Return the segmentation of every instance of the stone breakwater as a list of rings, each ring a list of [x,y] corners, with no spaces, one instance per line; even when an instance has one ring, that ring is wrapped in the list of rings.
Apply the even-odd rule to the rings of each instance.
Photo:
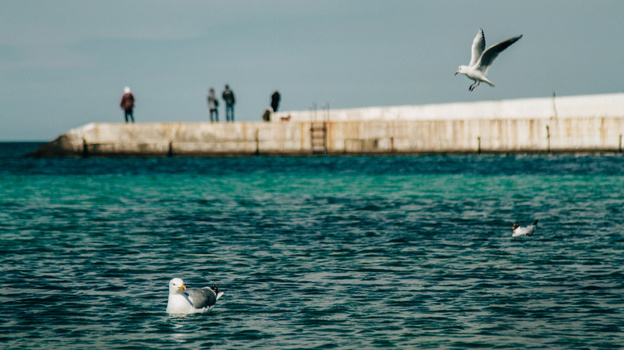
[[[312,112],[286,112],[274,114],[271,122],[207,123],[141,123],[133,124],[93,123],[69,131],[35,151],[33,156],[147,156],[151,157],[184,156],[308,155],[315,154],[340,155],[373,154],[498,153],[565,152],[622,152],[624,128],[624,94],[570,97],[566,105],[564,97],[558,112],[554,99],[509,100],[506,105],[500,101],[467,104],[457,112],[462,118],[439,117],[440,111],[458,109],[457,104],[439,105],[438,111],[431,107],[404,107],[402,117],[391,116],[361,117],[372,109],[360,109],[327,111],[326,118],[313,118]],[[411,118],[408,111],[415,108],[430,112],[435,118]]]
[[[539,120],[534,119],[500,120],[400,121],[323,122],[320,127],[325,129],[325,136],[321,144],[313,145],[312,123],[301,122],[212,124],[208,123],[98,124],[91,124],[69,131],[36,151],[33,156],[145,156],[154,157],[177,156],[229,156],[326,154],[330,155],[373,154],[477,153],[482,152],[502,153],[527,152],[622,152],[622,136],[624,132],[624,118],[578,118],[573,119]]]

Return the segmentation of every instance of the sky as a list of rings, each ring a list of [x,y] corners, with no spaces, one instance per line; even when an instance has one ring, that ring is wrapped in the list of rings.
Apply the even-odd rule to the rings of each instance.
[[[613,93],[624,92],[624,1],[536,0],[510,1],[318,0],[174,0],[100,0],[0,0],[0,141],[49,141],[68,130],[93,122],[124,122],[119,103],[125,85],[131,87],[136,99],[135,118],[137,122],[196,122],[209,120],[206,99],[210,86],[220,95],[226,83],[236,94],[235,121],[260,121],[275,89],[282,94],[280,110],[308,110],[313,102],[320,106],[327,102],[332,109],[510,99],[536,97]],[[484,29],[487,47],[521,33],[524,37],[498,56],[487,77],[497,86],[480,85],[473,93],[467,90],[472,81],[461,75],[453,76],[458,66],[470,62],[470,45],[479,28]],[[220,120],[224,119],[224,101],[220,101]]]

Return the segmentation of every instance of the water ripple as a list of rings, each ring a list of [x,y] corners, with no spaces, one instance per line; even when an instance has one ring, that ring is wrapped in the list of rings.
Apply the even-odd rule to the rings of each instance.
[[[3,273],[0,288],[0,312],[10,317],[0,318],[0,344],[6,348],[326,348],[620,348],[624,326],[624,221],[619,210],[624,206],[624,178],[613,170],[621,168],[621,158],[608,156],[580,157],[421,157],[287,158],[143,160],[111,159],[45,161],[11,160],[23,170],[0,172],[0,242]],[[225,294],[211,314],[171,317],[165,314],[168,279],[183,276],[190,288],[217,283]],[[535,237],[511,240],[511,223],[516,220],[527,222],[541,220]],[[99,168],[88,171],[64,169],[82,161]],[[136,162],[150,170],[136,170]],[[57,171],[43,169],[43,164],[55,167]]]

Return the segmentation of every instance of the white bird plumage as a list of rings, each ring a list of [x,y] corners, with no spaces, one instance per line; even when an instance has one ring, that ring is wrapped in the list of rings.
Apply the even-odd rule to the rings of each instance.
[[[479,29],[473,41],[472,47],[470,64],[468,66],[464,65],[459,66],[455,74],[463,74],[475,82],[468,88],[472,92],[482,81],[494,87],[494,84],[486,78],[489,69],[498,54],[520,39],[523,35],[516,36],[496,44],[485,50],[485,39],[483,30]]]
[[[179,278],[173,278],[169,284],[169,297],[166,312],[170,314],[185,314],[200,313],[208,311],[212,309],[217,301],[224,293],[218,291],[218,287],[215,283],[212,287],[206,287],[199,289],[193,289],[187,290],[183,280]]]
[[[537,219],[533,224],[525,227],[521,227],[518,222],[515,222],[512,227],[513,233],[512,232],[512,237],[514,237],[531,236],[535,231],[537,227],[538,221]]]

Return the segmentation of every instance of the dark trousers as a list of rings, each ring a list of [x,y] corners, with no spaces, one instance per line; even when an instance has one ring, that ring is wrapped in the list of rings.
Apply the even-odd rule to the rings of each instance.
[[[234,122],[234,105],[226,105],[226,121],[229,121]]]
[[[125,120],[127,124],[129,121],[129,120],[133,123],[134,123],[133,110],[131,109],[127,110],[125,110]]]
[[[211,109],[210,112],[210,120],[211,122],[215,121],[217,122],[219,121],[218,116],[218,110],[216,109]],[[214,121],[213,118],[213,113],[214,115]]]

